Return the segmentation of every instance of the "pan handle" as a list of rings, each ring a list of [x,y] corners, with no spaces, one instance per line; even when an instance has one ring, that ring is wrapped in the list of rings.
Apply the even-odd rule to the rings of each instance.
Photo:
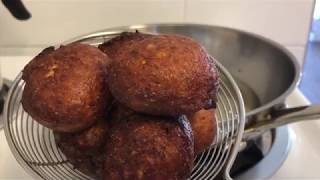
[[[278,127],[292,123],[303,121],[320,119],[320,105],[314,105],[310,106],[306,106],[277,110],[273,112],[271,112],[270,119],[266,120],[260,121],[252,125],[245,129],[243,136],[243,140],[247,140],[251,139],[260,135],[264,132],[272,129]]]

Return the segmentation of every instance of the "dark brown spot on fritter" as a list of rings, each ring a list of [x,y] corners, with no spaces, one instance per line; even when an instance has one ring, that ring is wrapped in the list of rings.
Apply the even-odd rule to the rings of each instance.
[[[144,34],[137,31],[135,32],[123,32],[118,36],[117,36],[106,42],[98,46],[98,48],[111,57],[112,59],[117,60],[117,56],[122,53],[125,53],[127,48],[134,45],[137,42],[153,36],[150,34]]]

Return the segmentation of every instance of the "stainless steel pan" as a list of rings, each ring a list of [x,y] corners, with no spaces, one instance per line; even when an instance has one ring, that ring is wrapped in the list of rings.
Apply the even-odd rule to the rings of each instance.
[[[234,77],[242,93],[244,99],[246,110],[246,130],[244,135],[244,139],[253,138],[267,130],[290,123],[307,120],[312,120],[320,118],[320,106],[310,106],[288,109],[285,103],[285,99],[297,86],[300,79],[300,68],[294,56],[279,44],[258,35],[234,29],[215,26],[191,24],[151,24],[149,25],[137,25],[104,30],[100,32],[118,33],[116,32],[137,30],[150,33],[156,33],[179,34],[191,37],[205,46],[209,53],[225,66]],[[87,37],[91,37],[100,34],[96,32]]]

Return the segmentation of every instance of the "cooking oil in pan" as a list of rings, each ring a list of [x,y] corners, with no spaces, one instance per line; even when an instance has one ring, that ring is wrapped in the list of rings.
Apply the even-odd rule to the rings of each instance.
[[[237,78],[235,78],[235,80],[242,94],[244,102],[246,112],[248,112],[254,109],[255,109],[261,105],[261,102],[256,94],[246,83],[242,81]]]

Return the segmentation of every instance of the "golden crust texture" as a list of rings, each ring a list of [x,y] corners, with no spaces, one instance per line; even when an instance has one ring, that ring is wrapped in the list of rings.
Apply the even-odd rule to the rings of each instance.
[[[218,75],[213,62],[209,57],[207,53],[201,45],[189,38],[175,35],[159,35],[146,38],[136,42],[132,45],[127,47],[120,53],[114,56],[114,60],[110,65],[110,73],[108,77],[109,88],[114,97],[121,103],[134,110],[140,112],[154,115],[173,116],[195,112],[203,108],[208,108],[215,107],[216,93],[218,86]]]
[[[120,54],[125,53],[126,53],[126,49],[129,48],[139,41],[140,41],[153,36],[150,34],[145,34],[137,32],[124,32],[117,36],[106,42],[98,46],[98,48],[108,55],[110,57],[113,59],[117,60],[117,58]]]
[[[69,162],[73,164],[75,168],[86,174],[90,175],[96,178],[101,179],[103,174],[103,166],[105,157],[104,156],[104,145],[107,138],[107,134],[109,127],[106,122],[100,121],[88,129],[80,132],[74,133],[68,133],[54,132],[55,142],[56,140],[57,145],[64,155],[68,158]]]
[[[127,180],[136,179],[173,180],[186,179],[191,173],[194,158],[193,145],[193,140],[191,128],[188,120],[182,118],[179,120],[173,120],[157,117],[138,115],[134,115],[125,120],[118,121],[118,124],[111,129],[109,138],[106,144],[106,157],[104,169],[104,179],[108,180],[119,179]]]
[[[108,107],[111,103],[111,95],[107,86],[107,67],[111,60],[108,57],[108,56],[95,47],[83,44],[75,43],[65,46],[63,46],[56,50],[52,48],[47,48],[37,56],[24,68],[22,77],[26,84],[25,85],[22,100],[23,108],[37,121],[43,125],[54,130],[64,132],[75,132],[89,127],[99,119],[103,119],[106,113]]]
[[[210,147],[211,144],[213,144],[216,137],[217,129],[217,124],[215,116],[215,109],[212,109],[206,110],[203,109],[199,111],[190,116],[189,117],[190,122],[192,129],[194,137],[194,144],[195,154],[197,155],[203,152]]]

